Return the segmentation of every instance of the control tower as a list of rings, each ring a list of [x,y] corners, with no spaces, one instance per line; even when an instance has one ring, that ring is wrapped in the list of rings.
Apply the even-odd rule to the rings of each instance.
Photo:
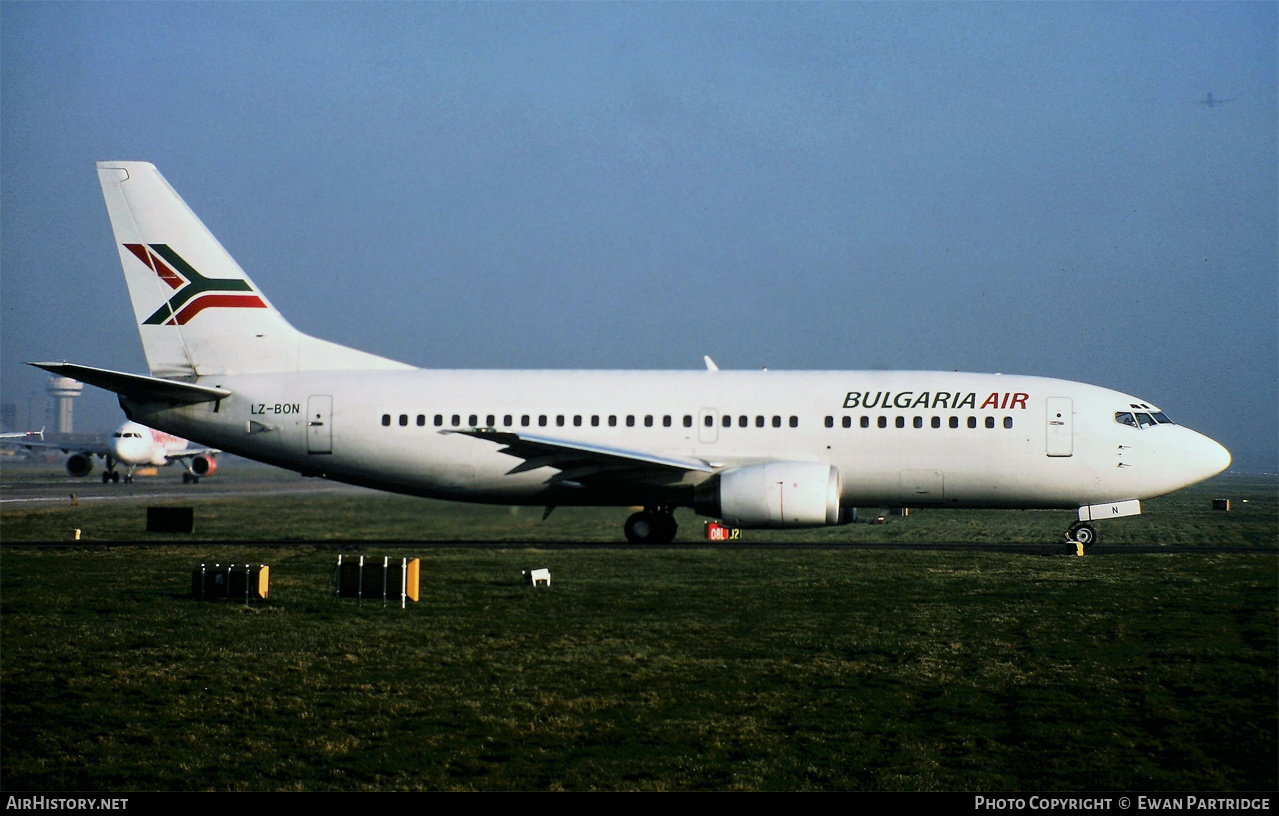
[[[73,432],[73,400],[80,395],[83,389],[83,384],[73,379],[54,376],[47,382],[47,392],[56,402],[56,433],[61,434],[69,434]]]

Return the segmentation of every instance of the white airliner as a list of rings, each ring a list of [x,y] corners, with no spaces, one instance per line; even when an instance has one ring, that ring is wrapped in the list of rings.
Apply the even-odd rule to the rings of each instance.
[[[545,506],[642,506],[624,524],[630,541],[667,542],[676,533],[676,507],[748,528],[803,528],[849,522],[855,507],[1055,508],[1079,511],[1067,537],[1087,546],[1097,540],[1093,520],[1140,513],[1140,502],[1208,479],[1228,467],[1231,454],[1215,441],[1175,423],[1145,399],[1086,384],[1031,376],[911,371],[788,372],[699,370],[695,371],[578,371],[425,370],[304,335],[286,321],[151,164],[103,161],[97,168],[151,373],[150,377],[66,363],[33,363],[43,369],[113,391],[130,419],[256,460],[315,476],[412,495],[464,501]]]
[[[132,483],[135,470],[140,466],[163,466],[177,461],[184,466],[183,482],[197,483],[201,477],[213,475],[217,469],[216,455],[219,451],[214,449],[192,447],[187,440],[131,421],[126,421],[101,443],[85,444],[46,441],[5,439],[3,444],[14,444],[22,447],[57,449],[70,454],[65,464],[68,474],[76,478],[88,476],[93,470],[95,456],[105,460],[106,468],[102,475],[102,483],[119,482],[121,477],[116,468],[117,464],[128,465],[123,481]]]

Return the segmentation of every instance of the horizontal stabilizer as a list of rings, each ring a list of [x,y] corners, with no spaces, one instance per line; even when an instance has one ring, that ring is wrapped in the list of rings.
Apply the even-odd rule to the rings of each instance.
[[[230,390],[175,381],[61,362],[31,362],[32,366],[113,392],[134,402],[166,402],[178,404],[193,404],[220,400],[231,395]]]

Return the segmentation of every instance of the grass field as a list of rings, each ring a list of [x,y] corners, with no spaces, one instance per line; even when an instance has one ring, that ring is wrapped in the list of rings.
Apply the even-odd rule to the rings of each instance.
[[[543,524],[537,511],[455,506],[373,495],[317,500],[300,497],[197,501],[197,542],[173,543],[140,532],[141,505],[69,505],[0,515],[0,786],[7,790],[1036,790],[1274,791],[1279,785],[1279,563],[1273,483],[1240,481],[1146,503],[1147,515],[1108,524],[1103,544],[1232,544],[1255,552],[1126,553],[1083,558],[1000,552],[884,550],[820,544],[899,540],[990,541],[1058,539],[1070,513],[938,514],[779,537],[816,546],[614,548],[513,546],[499,549],[430,545],[362,546],[362,553],[421,557],[424,594],[407,609],[332,599],[330,578],[341,544],[320,532],[344,529],[340,539],[419,540],[614,541],[623,511],[559,511]],[[271,598],[255,605],[191,600],[190,571],[202,561],[270,564]],[[72,520],[92,538],[80,546],[24,547],[11,542],[42,535],[61,542]],[[519,571],[545,565],[553,575],[551,588],[525,588]],[[1230,514],[1209,511],[1206,499],[1224,491],[1237,502]],[[102,545],[114,537],[146,545]],[[218,543],[213,537],[271,544]]]
[[[1083,559],[1005,554],[759,548],[755,550],[423,550],[424,596],[407,610],[331,599],[328,579],[337,553],[320,548],[168,547],[5,551],[0,579],[3,667],[0,783],[7,790],[443,789],[1274,790],[1276,786],[1276,556],[1258,555],[1134,555]],[[269,562],[274,579],[269,602],[251,606],[189,599],[189,570],[202,560]],[[551,589],[523,587],[520,569],[550,567]]]

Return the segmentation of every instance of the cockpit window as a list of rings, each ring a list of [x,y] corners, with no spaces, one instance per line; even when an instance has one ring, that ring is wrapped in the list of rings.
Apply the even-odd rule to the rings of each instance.
[[[1149,413],[1139,412],[1115,412],[1115,419],[1117,423],[1140,428],[1144,428],[1159,424],[1175,424],[1162,412],[1153,412]]]

